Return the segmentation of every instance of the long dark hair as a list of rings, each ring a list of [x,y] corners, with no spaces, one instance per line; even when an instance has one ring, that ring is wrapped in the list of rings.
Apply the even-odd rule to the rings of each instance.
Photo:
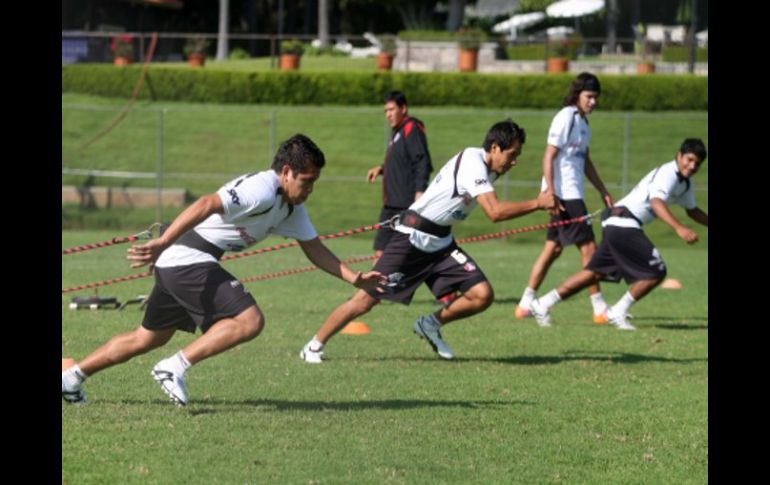
[[[564,99],[562,107],[574,105],[576,104],[581,91],[594,91],[600,94],[601,90],[600,82],[596,76],[587,72],[582,72],[571,83],[568,93]]]

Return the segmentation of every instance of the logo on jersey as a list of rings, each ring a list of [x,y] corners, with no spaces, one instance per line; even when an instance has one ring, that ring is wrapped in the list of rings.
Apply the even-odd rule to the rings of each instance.
[[[236,189],[230,189],[226,191],[231,197],[232,203],[236,205],[240,205],[240,201],[236,191],[234,190]]]
[[[474,182],[476,186],[479,186],[484,185],[489,183],[487,178],[484,179],[476,179]]]
[[[468,262],[463,266],[465,271],[467,272],[471,272],[476,271],[477,268],[472,262]]]
[[[399,141],[401,137],[401,133],[399,132],[397,132],[397,133],[392,140],[391,144],[392,143],[394,144]]]
[[[239,237],[245,242],[247,246],[249,246],[257,243],[257,240],[248,233],[245,227],[237,226],[233,228],[239,233]]]
[[[456,220],[463,220],[467,218],[469,214],[465,214],[462,210],[458,209],[459,210],[456,210],[451,213],[451,217]]]

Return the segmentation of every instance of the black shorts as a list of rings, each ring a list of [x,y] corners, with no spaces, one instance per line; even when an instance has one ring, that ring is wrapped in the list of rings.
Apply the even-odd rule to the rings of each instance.
[[[387,247],[373,269],[387,276],[393,285],[388,292],[382,294],[372,289],[366,293],[376,298],[406,304],[410,303],[416,290],[424,281],[435,297],[440,297],[454,291],[465,292],[480,282],[488,280],[474,260],[460,249],[454,241],[445,249],[432,253],[424,252],[414,247],[409,241],[409,236],[396,231]]]
[[[222,319],[236,316],[251,306],[257,306],[254,298],[238,280],[216,263],[202,263],[184,266],[154,269],[155,285],[148,299],[148,304],[142,325],[145,329],[156,330],[173,327],[189,332],[194,333],[197,325],[205,333],[213,324]]]
[[[594,232],[591,225],[583,221],[562,226],[550,227],[547,231],[546,240],[558,242],[562,247],[574,244],[582,244],[582,243],[595,240]],[[565,210],[554,216],[551,216],[550,223],[559,222],[583,216],[588,213],[585,203],[582,199],[563,200],[559,200]]]
[[[373,249],[378,250],[383,250],[396,232],[388,225],[380,227],[377,231],[373,245]],[[382,208],[378,222],[386,221],[406,210],[386,206]]]
[[[629,284],[646,279],[663,279],[666,275],[665,264],[657,250],[641,229],[612,226],[605,226],[602,233],[602,242],[585,268],[591,271],[602,274],[604,280],[616,282],[622,278]]]

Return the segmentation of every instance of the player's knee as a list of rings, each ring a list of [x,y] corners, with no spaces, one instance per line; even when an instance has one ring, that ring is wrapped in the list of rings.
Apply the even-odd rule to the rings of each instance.
[[[494,291],[491,285],[487,281],[476,285],[467,292],[466,295],[475,305],[478,310],[482,311],[489,307],[494,300]]]
[[[247,341],[255,338],[260,334],[264,327],[265,323],[265,319],[263,314],[257,310],[243,319],[241,327],[242,340]]]
[[[352,311],[358,316],[359,316],[368,312],[380,301],[370,296],[365,292],[359,290],[349,302],[352,308]]]

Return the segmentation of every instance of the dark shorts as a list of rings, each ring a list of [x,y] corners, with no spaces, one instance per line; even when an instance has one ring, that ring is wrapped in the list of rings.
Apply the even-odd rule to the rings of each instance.
[[[145,329],[156,330],[172,327],[193,333],[198,326],[205,333],[216,321],[236,316],[256,303],[253,297],[236,278],[216,263],[203,263],[184,266],[167,268],[154,268],[155,285],[148,299],[148,304],[142,324]]]
[[[616,282],[622,278],[629,284],[646,279],[663,279],[666,275],[665,264],[657,250],[641,229],[610,226],[606,226],[602,233],[602,241],[586,267],[588,270],[602,274],[604,280]]]
[[[547,232],[546,240],[558,242],[562,247],[574,244],[582,244],[582,243],[595,240],[594,232],[592,226],[584,221],[556,227],[550,227]],[[555,216],[551,216],[550,222],[552,223],[567,220],[586,215],[588,212],[585,204],[582,199],[574,199],[570,200],[558,200],[566,209]]]
[[[367,293],[376,298],[406,304],[410,303],[416,290],[424,281],[435,297],[440,297],[454,291],[464,292],[481,282],[488,280],[474,260],[460,249],[454,241],[445,249],[432,253],[424,252],[416,248],[409,242],[408,235],[396,231],[393,237],[373,269],[387,276],[392,283],[391,291],[382,293],[372,290]]]
[[[383,250],[396,232],[388,226],[384,226],[377,230],[373,245],[373,249],[378,250]],[[401,209],[390,207],[383,207],[380,214],[378,222],[383,222],[404,211],[406,209]]]

